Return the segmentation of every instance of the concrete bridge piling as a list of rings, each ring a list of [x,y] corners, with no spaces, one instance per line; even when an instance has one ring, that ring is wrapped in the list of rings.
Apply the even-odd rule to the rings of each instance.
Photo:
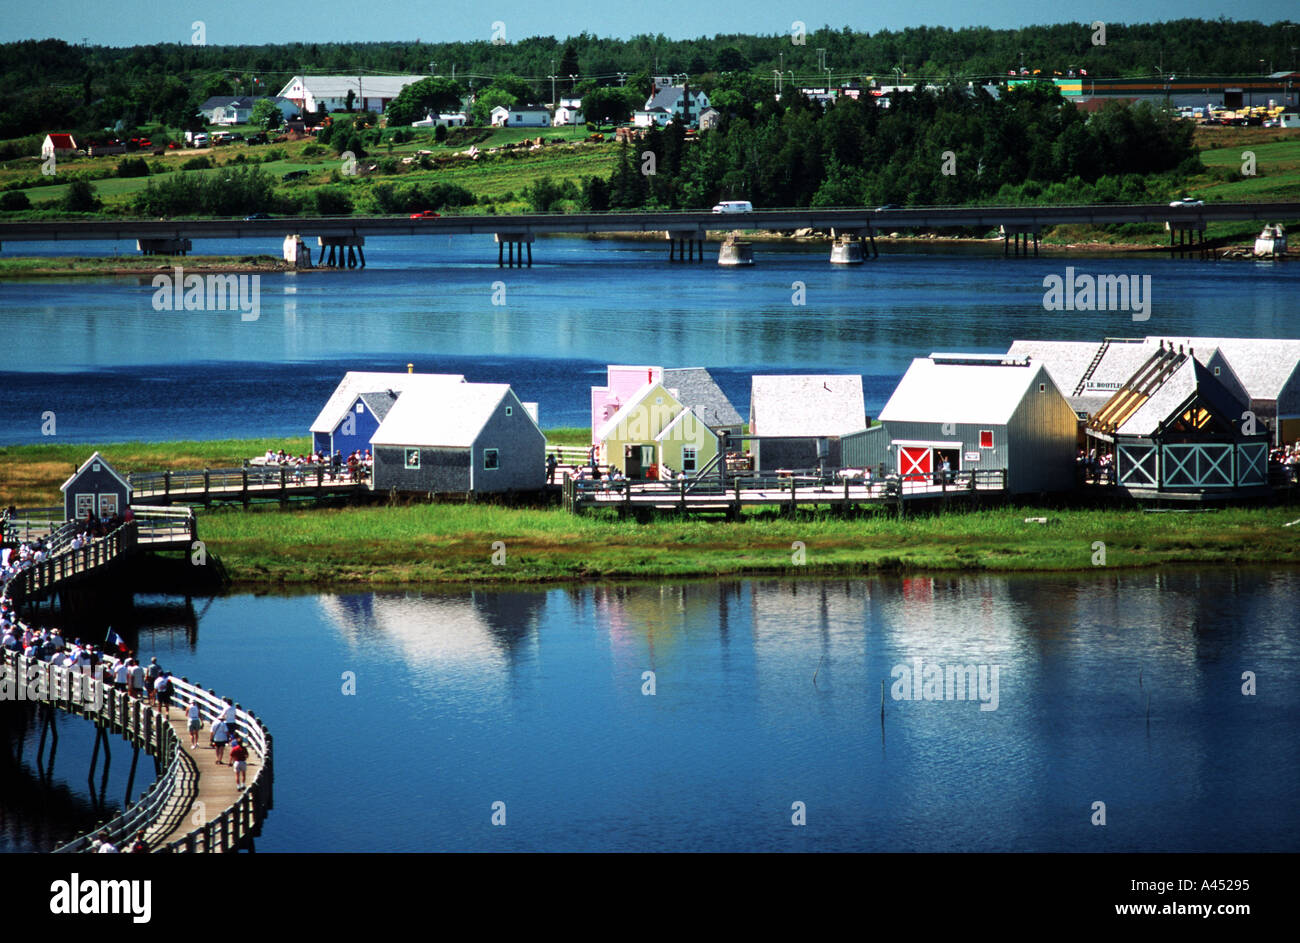
[[[527,247],[527,267],[532,267],[532,244],[535,240],[535,235],[530,232],[498,232],[494,234],[494,239],[498,246],[498,267],[523,267],[525,246]]]
[[[1206,222],[1202,219],[1197,220],[1167,220],[1164,225],[1169,234],[1169,243],[1170,251],[1181,256],[1197,254],[1204,259],[1209,252],[1205,239]]]
[[[364,236],[356,235],[347,235],[343,236],[318,236],[319,256],[319,264],[323,267],[341,268],[346,266],[348,268],[365,267],[365,263],[363,247],[365,242]],[[346,248],[346,260],[343,254]]]
[[[136,240],[137,248],[144,256],[163,255],[183,255],[192,250],[192,241],[188,238],[172,237],[174,238],[141,238]]]
[[[706,231],[700,227],[691,229],[667,230],[665,235],[669,245],[669,261],[702,262]]]
[[[1014,247],[1014,256],[1019,257],[1023,256],[1028,257],[1030,253],[1030,240],[1032,236],[1032,255],[1037,258],[1039,254],[1039,242],[1041,231],[1038,226],[1030,225],[1011,224],[999,226],[1004,242],[1004,257],[1008,256],[1009,245],[1008,240],[1010,238]]]

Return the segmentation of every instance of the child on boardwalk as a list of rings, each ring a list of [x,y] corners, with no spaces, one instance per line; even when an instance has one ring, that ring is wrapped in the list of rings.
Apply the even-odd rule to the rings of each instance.
[[[242,791],[245,787],[246,772],[248,753],[247,749],[239,739],[233,739],[230,754],[236,782],[237,790]]]

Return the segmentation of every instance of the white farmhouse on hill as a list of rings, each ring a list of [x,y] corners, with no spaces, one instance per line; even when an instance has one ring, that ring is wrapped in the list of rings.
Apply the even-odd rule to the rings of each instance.
[[[279,93],[279,97],[291,100],[305,113],[315,111],[322,107],[329,111],[344,110],[347,106],[348,91],[353,93],[352,107],[356,110],[383,112],[391,101],[408,85],[426,78],[422,75],[391,76],[387,75],[295,75]]]
[[[549,111],[541,105],[528,104],[530,105],[515,105],[509,108],[498,106],[492,109],[490,114],[492,127],[549,127],[551,123],[551,117]]]

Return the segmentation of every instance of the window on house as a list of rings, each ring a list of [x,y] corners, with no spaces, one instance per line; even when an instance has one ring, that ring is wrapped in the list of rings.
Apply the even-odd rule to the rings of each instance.
[[[505,414],[507,417],[512,416],[513,410],[512,406],[507,406],[505,409]]]
[[[405,449],[405,469],[418,470],[420,467],[420,450],[417,448]]]
[[[364,407],[363,403],[359,402],[356,405],[356,413],[360,414],[364,413]]]
[[[684,446],[682,452],[682,470],[685,472],[692,472],[696,471],[697,452],[696,447],[690,446]]]
[[[994,447],[993,436],[992,430],[980,430],[979,437],[979,444],[981,449],[990,449]]]
[[[499,457],[497,449],[485,449],[483,453],[483,464],[484,470],[495,470],[499,468]]]
[[[1215,366],[1214,370],[1214,374],[1215,376],[1219,376],[1221,372],[1221,368],[1219,366]]]
[[[1045,392],[1046,388],[1045,383],[1040,383],[1038,387],[1038,389],[1040,393]]]

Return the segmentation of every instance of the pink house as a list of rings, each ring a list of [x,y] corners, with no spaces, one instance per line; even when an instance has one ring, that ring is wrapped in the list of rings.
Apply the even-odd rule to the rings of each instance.
[[[607,385],[591,387],[592,445],[600,444],[596,438],[596,431],[602,426],[647,383],[654,383],[663,381],[663,368],[659,366],[609,365],[607,369]]]

